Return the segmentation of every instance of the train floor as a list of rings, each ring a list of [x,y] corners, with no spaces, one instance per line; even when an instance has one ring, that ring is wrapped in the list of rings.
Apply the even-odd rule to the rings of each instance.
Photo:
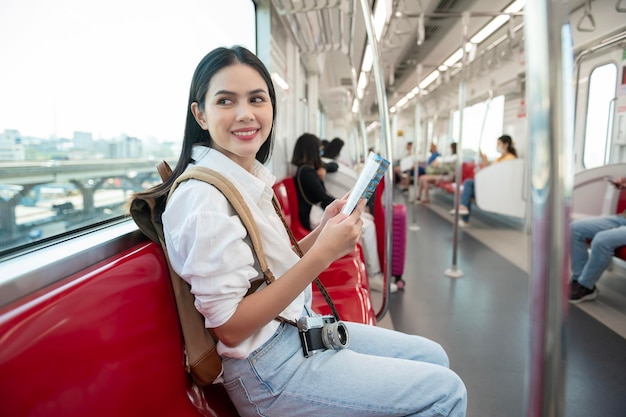
[[[530,353],[529,346],[529,296],[528,251],[530,236],[525,231],[499,226],[491,226],[477,218],[470,227],[458,230],[457,268],[464,274],[459,278],[450,278],[443,272],[452,267],[453,217],[447,211],[453,206],[450,197],[434,195],[430,206],[408,204],[407,255],[403,277],[407,288],[390,296],[388,312],[378,325],[428,337],[442,344],[450,357],[451,367],[463,378],[468,390],[468,417],[518,417],[526,415],[526,379]],[[569,307],[566,328],[566,362],[564,379],[564,417],[593,417],[600,416],[625,417],[626,379],[626,278],[608,272],[601,280],[600,297],[595,301]],[[407,203],[406,194],[394,193],[396,203]],[[380,305],[380,297],[373,300]]]

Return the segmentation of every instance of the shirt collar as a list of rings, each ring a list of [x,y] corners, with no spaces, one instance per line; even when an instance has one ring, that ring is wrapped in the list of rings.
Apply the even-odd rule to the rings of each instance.
[[[262,164],[255,159],[252,174],[240,166],[223,154],[215,149],[204,146],[194,146],[192,153],[192,157],[198,166],[203,166],[219,172],[224,175],[235,184],[237,188],[243,189],[245,193],[258,202],[264,194],[271,194],[271,187],[275,184],[276,177]]]

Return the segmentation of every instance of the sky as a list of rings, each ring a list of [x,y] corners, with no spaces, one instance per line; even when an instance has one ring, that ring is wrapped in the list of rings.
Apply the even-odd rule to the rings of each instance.
[[[92,132],[95,139],[117,137],[123,134],[146,140],[180,141],[183,134],[189,88],[193,71],[203,56],[215,47],[241,44],[255,52],[254,8],[251,0],[54,0],[1,0],[0,5],[0,129],[17,129],[22,136],[73,138],[73,131]]]

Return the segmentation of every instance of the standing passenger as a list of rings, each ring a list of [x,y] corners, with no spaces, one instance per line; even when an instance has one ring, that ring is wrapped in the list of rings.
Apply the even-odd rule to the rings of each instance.
[[[276,98],[270,75],[259,59],[247,49],[238,46],[231,48],[217,48],[202,59],[192,77],[183,146],[174,174],[153,192],[165,194],[176,178],[193,165],[212,168],[222,173],[238,188],[256,221],[269,266],[277,278],[273,283],[244,298],[252,280],[260,274],[245,228],[226,198],[214,187],[201,181],[189,180],[181,184],[170,198],[162,218],[168,253],[173,269],[191,285],[197,307],[218,339],[217,348],[223,360],[223,383],[240,416],[436,416],[465,416],[466,390],[460,378],[448,368],[448,358],[440,345],[427,339],[368,325],[347,323],[351,345],[346,349],[321,351],[310,357],[304,357],[298,327],[276,320],[278,315],[292,321],[311,314],[311,281],[332,262],[352,251],[360,236],[363,200],[350,216],[339,213],[346,201],[338,199],[327,207],[321,224],[299,243],[305,255],[300,259],[292,249],[288,235],[272,203],[274,177],[264,165],[271,155],[276,107]]]

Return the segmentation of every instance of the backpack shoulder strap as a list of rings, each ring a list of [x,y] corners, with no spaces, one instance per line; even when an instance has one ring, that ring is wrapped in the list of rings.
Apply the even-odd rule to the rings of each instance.
[[[247,204],[238,190],[226,177],[214,170],[208,168],[196,166],[188,170],[177,178],[171,188],[168,196],[168,200],[179,184],[187,180],[194,179],[206,182],[216,187],[227,199],[234,208],[249,234],[253,247],[259,261],[260,266],[266,282],[271,283],[275,278],[268,265],[263,249],[260,238],[260,234],[257,227],[256,222]]]
[[[172,173],[172,170],[167,162],[168,161],[163,160],[157,164],[157,170],[162,180],[163,181],[164,181],[168,178],[169,178]]]

